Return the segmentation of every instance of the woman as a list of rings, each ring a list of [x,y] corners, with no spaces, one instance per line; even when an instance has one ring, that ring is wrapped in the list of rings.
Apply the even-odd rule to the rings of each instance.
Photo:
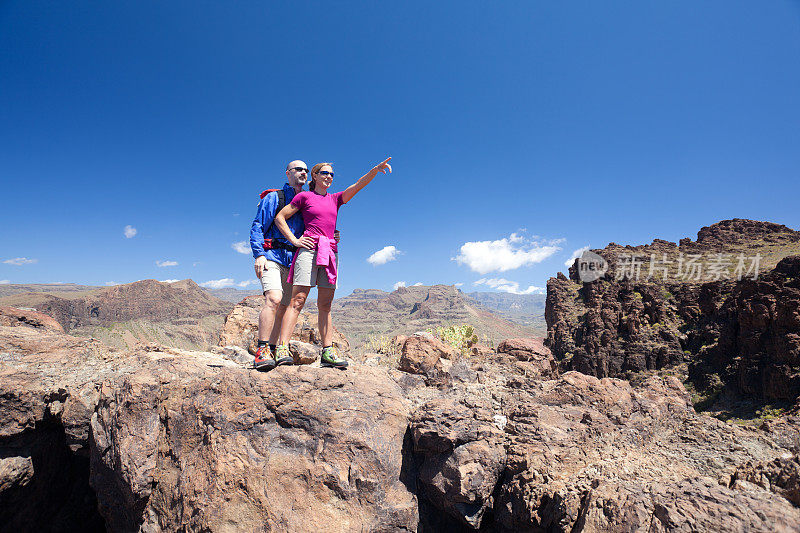
[[[323,346],[321,357],[321,366],[346,369],[349,363],[339,356],[336,349],[332,344],[332,322],[330,313],[336,287],[338,262],[337,249],[334,235],[339,207],[348,202],[379,173],[391,173],[390,157],[372,169],[344,191],[336,193],[328,193],[333,180],[334,172],[330,163],[319,163],[312,168],[309,190],[301,192],[275,216],[274,224],[297,249],[289,273],[289,281],[293,286],[291,302],[285,313],[281,328],[279,344],[275,356],[276,360],[290,355],[288,345],[299,315],[313,286],[318,286],[318,327]],[[305,231],[299,239],[293,235],[286,221],[299,211],[304,220]]]

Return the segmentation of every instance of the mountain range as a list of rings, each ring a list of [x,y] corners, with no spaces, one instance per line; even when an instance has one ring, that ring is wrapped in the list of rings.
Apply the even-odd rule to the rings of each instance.
[[[51,316],[73,335],[95,337],[112,346],[131,347],[138,343],[156,342],[185,349],[208,349],[216,344],[226,316],[238,302],[259,292],[234,289],[205,289],[188,279],[172,283],[147,280],[107,287],[99,287],[71,284],[0,285],[0,306],[35,309]],[[494,345],[505,337],[545,335],[539,295],[524,297],[486,293],[465,294],[453,286],[435,285],[400,288],[391,293],[374,289],[356,289],[352,294],[334,301],[334,322],[356,350],[364,349],[369,341],[378,342],[385,338],[440,326],[466,323],[474,326],[485,343]],[[310,299],[306,308],[313,312],[316,304]]]

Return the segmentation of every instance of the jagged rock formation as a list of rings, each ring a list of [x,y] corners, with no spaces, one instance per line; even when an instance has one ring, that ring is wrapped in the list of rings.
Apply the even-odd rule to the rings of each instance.
[[[603,250],[594,250],[609,262],[610,268],[601,279],[581,284],[577,261],[570,269],[569,279],[561,274],[549,280],[546,313],[549,346],[564,369],[572,369],[598,377],[617,376],[689,363],[691,377],[700,388],[707,389],[727,385],[742,393],[769,399],[793,401],[800,395],[800,322],[798,318],[800,257],[790,255],[800,252],[800,233],[780,225],[763,222],[734,219],[700,229],[696,243],[684,238],[679,245],[656,239],[651,245],[622,247],[613,243]],[[761,255],[759,278],[703,280],[678,278],[678,264],[682,258],[699,255],[698,272],[719,273],[712,266],[719,254],[730,254],[727,273],[733,274],[738,264],[737,253],[747,257]],[[616,261],[618,255],[651,259],[651,254],[660,261],[673,261],[657,268],[668,268],[666,277],[660,269],[648,279],[646,266],[638,280],[629,264],[620,266]]]
[[[785,416],[761,430],[738,427],[695,413],[679,380],[654,376],[637,384],[568,372],[558,377],[530,372],[536,361],[523,354],[538,351],[536,341],[507,343],[509,353],[454,358],[434,380],[380,366],[353,365],[348,371],[292,365],[264,373],[251,371],[220,353],[188,352],[159,346],[122,351],[18,321],[16,326],[0,326],[0,523],[11,529],[33,530],[64,529],[156,530],[314,530],[322,525],[330,531],[656,531],[677,530],[800,531],[800,508],[793,505],[800,419]]]

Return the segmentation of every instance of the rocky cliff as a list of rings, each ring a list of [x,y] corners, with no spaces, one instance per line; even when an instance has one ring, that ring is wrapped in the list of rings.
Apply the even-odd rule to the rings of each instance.
[[[402,348],[409,372],[355,363],[345,372],[305,365],[281,367],[268,373],[255,372],[228,358],[227,351],[193,352],[155,346],[131,350],[113,350],[96,341],[69,336],[35,317],[16,316],[0,323],[0,523],[4,530],[219,531],[627,531],[800,531],[800,510],[796,505],[800,419],[786,415],[755,431],[696,414],[680,381],[672,377],[651,376],[637,383],[570,372],[560,374],[548,350],[536,339],[506,341],[494,352],[462,358],[423,335],[408,337]]]
[[[549,345],[563,369],[572,369],[599,377],[624,377],[632,373],[687,364],[692,381],[702,390],[731,389],[738,393],[768,400],[794,402],[800,394],[800,255],[800,232],[776,224],[734,218],[699,230],[697,240],[683,239],[677,244],[657,239],[650,245],[623,247],[614,243],[596,252],[608,262],[608,269],[598,280],[582,282],[579,260],[569,269],[569,279],[561,273],[548,281],[546,312]]]

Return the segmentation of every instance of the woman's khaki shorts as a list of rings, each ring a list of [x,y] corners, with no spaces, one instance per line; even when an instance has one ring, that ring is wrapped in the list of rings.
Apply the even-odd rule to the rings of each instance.
[[[337,278],[337,284],[330,284],[324,267],[316,266],[316,258],[317,252],[303,248],[301,248],[295,261],[293,283],[296,286],[306,286],[336,289],[338,284],[338,275]],[[338,254],[336,254],[337,270],[338,273]]]
[[[282,295],[281,304],[285,306],[289,305],[291,301],[292,291],[291,285],[287,282],[288,272],[289,268],[267,259],[261,278],[262,289],[263,293],[270,291],[282,291]]]

